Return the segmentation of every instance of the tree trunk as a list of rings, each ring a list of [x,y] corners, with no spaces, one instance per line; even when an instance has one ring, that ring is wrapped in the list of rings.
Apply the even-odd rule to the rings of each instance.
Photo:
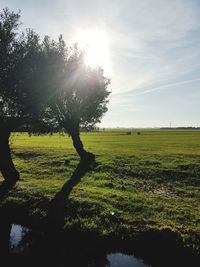
[[[71,136],[73,141],[73,145],[77,152],[80,157],[81,161],[94,161],[95,159],[95,155],[89,152],[87,152],[84,148],[83,144],[80,138],[80,134],[79,130],[75,130],[70,133]]]
[[[7,182],[16,182],[19,178],[19,173],[16,169],[12,160],[10,148],[9,143],[10,132],[8,130],[2,129],[0,131],[0,170],[4,178]]]

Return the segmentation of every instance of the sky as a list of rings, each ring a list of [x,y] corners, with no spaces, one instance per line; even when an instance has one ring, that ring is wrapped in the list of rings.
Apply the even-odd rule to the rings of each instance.
[[[109,61],[111,84],[109,88],[112,91],[108,111],[102,120],[101,127],[132,127],[137,128],[141,127],[190,126],[200,126],[200,0],[145,0],[141,1],[135,0],[53,0],[0,0],[0,9],[7,7],[14,11],[21,10],[21,18],[24,28],[32,28],[42,37],[46,35],[56,38],[62,33],[67,44],[71,45],[76,39],[77,31],[104,33],[107,39],[107,47],[106,56]],[[98,49],[104,46],[98,39]]]

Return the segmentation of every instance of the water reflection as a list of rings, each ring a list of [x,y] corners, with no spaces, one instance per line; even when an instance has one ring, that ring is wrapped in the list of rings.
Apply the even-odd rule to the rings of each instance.
[[[21,242],[23,238],[29,231],[29,229],[20,225],[14,224],[13,223],[11,228],[10,235],[10,245],[11,249],[17,248],[19,247]]]
[[[107,256],[107,258],[109,262],[109,267],[150,267],[150,265],[144,264],[142,260],[137,259],[133,256],[126,255],[121,253],[112,253]]]

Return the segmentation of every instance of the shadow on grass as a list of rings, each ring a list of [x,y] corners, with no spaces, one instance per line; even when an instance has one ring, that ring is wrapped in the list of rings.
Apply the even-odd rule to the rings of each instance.
[[[3,258],[2,262],[7,261],[9,265],[4,265],[4,267],[9,266],[21,267],[30,266],[64,266],[65,262],[69,266],[79,266],[86,267],[90,266],[103,267],[109,266],[107,255],[111,253],[123,253],[132,255],[133,251],[136,257],[144,259],[144,261],[154,267],[167,266],[188,266],[195,267],[199,266],[199,256],[193,254],[183,246],[182,241],[177,233],[174,233],[169,230],[158,231],[153,229],[149,232],[141,233],[132,240],[118,238],[114,236],[104,240],[95,235],[88,233],[82,235],[78,232],[74,232],[64,235],[63,227],[65,222],[65,217],[68,211],[69,196],[73,189],[81,180],[94,166],[96,162],[80,162],[77,166],[69,180],[63,186],[59,192],[55,196],[49,204],[47,217],[45,221],[44,230],[30,234],[30,242],[26,242],[25,251],[18,254],[10,253],[10,247],[9,243],[11,227],[11,222],[7,223],[0,220],[0,253]],[[9,191],[14,185],[2,186],[2,183],[0,187],[4,188],[5,192]]]
[[[69,196],[74,187],[80,182],[82,177],[84,177],[87,172],[93,169],[95,165],[95,161],[91,162],[87,161],[80,161],[77,166],[70,179],[65,183],[61,189],[50,202],[49,205],[46,223],[47,227],[48,228],[46,229],[51,231],[51,227],[53,230],[62,231],[62,230],[64,223],[65,216],[67,212],[67,205],[66,205],[69,201]]]
[[[13,182],[2,181],[0,184],[0,197],[6,194],[11,189],[15,186],[17,181]]]

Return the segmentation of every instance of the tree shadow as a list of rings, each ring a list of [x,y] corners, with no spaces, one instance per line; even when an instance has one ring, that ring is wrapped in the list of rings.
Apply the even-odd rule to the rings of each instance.
[[[11,189],[15,186],[17,181],[13,182],[10,182],[4,181],[0,183],[0,196],[2,196],[6,194]]]
[[[1,259],[6,259],[8,257],[9,253],[9,242],[10,238],[11,224],[7,222],[1,221],[0,224],[0,237],[1,235],[0,241],[0,245]]]
[[[95,167],[96,163],[95,161],[80,161],[77,166],[69,180],[65,183],[61,189],[55,196],[51,201],[49,204],[48,213],[46,219],[46,229],[54,232],[61,230],[62,230],[64,223],[65,216],[67,212],[67,204],[69,201],[69,196],[74,187],[80,182],[82,177],[84,177],[87,172],[92,170]]]

